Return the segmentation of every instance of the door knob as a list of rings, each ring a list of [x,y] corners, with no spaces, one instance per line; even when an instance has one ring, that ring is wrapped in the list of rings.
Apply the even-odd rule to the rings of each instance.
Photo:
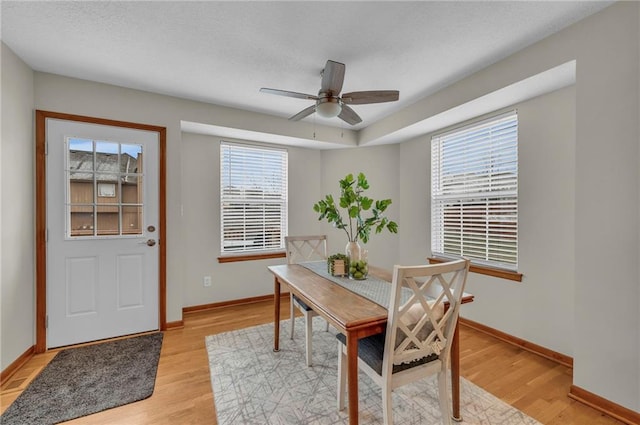
[[[154,246],[156,243],[157,242],[153,239],[149,239],[143,243],[147,243],[145,244],[149,246]]]

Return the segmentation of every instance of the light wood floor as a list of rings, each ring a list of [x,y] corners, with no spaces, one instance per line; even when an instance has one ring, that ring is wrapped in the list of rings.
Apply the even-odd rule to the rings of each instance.
[[[205,336],[273,321],[273,303],[265,301],[248,305],[226,307],[204,312],[189,313],[184,317],[185,329],[172,330],[165,333],[154,394],[148,399],[67,422],[67,424],[155,424],[179,425],[188,424],[215,424],[214,402],[209,377],[208,361],[204,343]],[[571,369],[514,347],[484,334],[463,326],[461,330],[461,371],[463,376],[498,397],[545,424],[554,425],[618,425],[622,423],[599,413],[595,410],[569,399],[567,395],[571,381]],[[0,411],[4,411],[53,356],[55,351],[35,356],[0,388]],[[288,315],[288,303],[283,299],[282,310],[283,316]]]

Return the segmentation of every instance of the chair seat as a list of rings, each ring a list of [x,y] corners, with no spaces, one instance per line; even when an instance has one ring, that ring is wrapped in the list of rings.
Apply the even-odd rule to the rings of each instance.
[[[378,375],[382,375],[382,369],[386,331],[365,338],[359,339],[358,352],[359,357],[373,369]],[[420,365],[428,363],[438,359],[438,355],[433,354],[411,362],[398,365],[394,365],[392,373],[397,373],[414,367]],[[346,336],[340,333],[335,336],[342,344],[346,345]]]
[[[306,311],[310,311],[313,309],[306,304],[299,298],[295,295],[293,295],[293,298],[295,301],[300,307],[301,308]]]

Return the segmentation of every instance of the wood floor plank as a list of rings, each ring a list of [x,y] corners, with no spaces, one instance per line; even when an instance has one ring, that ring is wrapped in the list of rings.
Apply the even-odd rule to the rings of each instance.
[[[73,425],[125,425],[186,425],[215,424],[215,409],[209,374],[208,359],[204,342],[205,336],[271,322],[273,315],[273,302],[261,301],[255,303],[187,313],[184,318],[184,328],[165,332],[154,393],[148,399],[67,422]],[[461,375],[546,425],[618,425],[622,423],[567,397],[572,380],[571,369],[501,341],[465,326],[461,326]],[[54,356],[53,352],[36,355],[18,370],[0,389],[0,413],[5,410]],[[288,317],[289,300],[283,297],[281,308],[283,319]]]

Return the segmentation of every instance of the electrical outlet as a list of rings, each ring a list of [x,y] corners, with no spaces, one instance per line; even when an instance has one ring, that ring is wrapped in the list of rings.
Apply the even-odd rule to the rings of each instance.
[[[203,281],[203,286],[206,287],[211,287],[212,285],[212,281],[211,276],[204,276]]]

